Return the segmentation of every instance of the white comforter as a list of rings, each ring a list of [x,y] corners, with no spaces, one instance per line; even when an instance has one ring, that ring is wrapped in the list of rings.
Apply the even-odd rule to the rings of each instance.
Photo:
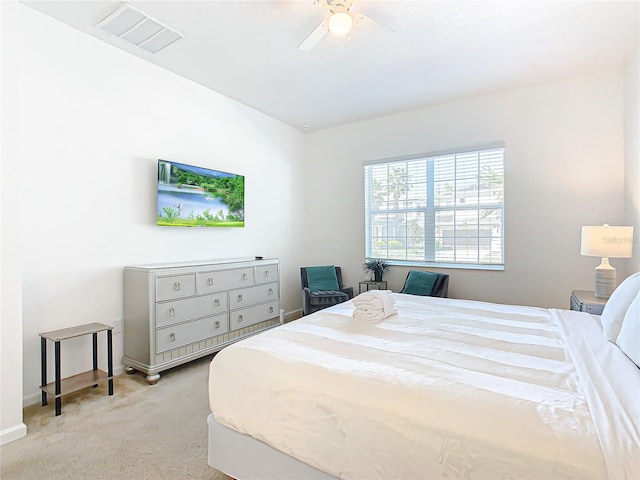
[[[229,346],[216,355],[210,367],[210,406],[217,422],[262,441],[275,448],[336,477],[348,479],[514,478],[539,479],[564,478],[639,478],[638,442],[640,371],[614,346],[604,341],[595,317],[583,313],[394,294],[399,314],[379,323],[360,322],[352,318],[353,306],[350,301]],[[594,351],[606,360],[607,366],[600,366]],[[615,371],[617,378],[612,384],[606,378]],[[571,358],[589,357],[576,365]]]

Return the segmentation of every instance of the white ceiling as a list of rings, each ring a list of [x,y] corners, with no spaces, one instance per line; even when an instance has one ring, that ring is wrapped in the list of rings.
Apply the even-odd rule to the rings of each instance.
[[[314,6],[313,0],[279,1],[145,1],[131,0],[129,4],[185,35],[184,39],[153,55],[99,29],[95,24],[123,4],[118,1],[24,1],[29,6],[131,53],[203,85],[297,128],[307,125],[315,130],[465,97],[623,66],[638,44],[640,1],[393,1],[353,0],[355,8],[388,27],[366,24],[356,27],[349,39],[326,35],[311,51],[300,51],[297,47],[328,14],[324,8]]]

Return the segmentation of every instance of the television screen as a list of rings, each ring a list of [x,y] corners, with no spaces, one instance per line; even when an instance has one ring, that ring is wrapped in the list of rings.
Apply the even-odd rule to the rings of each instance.
[[[244,227],[244,176],[163,160],[158,160],[157,215],[157,226],[218,227]]]

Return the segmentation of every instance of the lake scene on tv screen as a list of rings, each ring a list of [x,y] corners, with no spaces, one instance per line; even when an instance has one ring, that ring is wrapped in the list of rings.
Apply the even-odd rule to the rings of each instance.
[[[163,160],[158,160],[157,225],[164,226],[212,227],[244,227],[244,176]]]

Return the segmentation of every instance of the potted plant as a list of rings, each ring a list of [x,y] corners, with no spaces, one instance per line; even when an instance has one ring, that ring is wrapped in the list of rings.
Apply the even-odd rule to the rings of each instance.
[[[363,270],[372,272],[374,276],[374,280],[377,282],[382,281],[383,275],[389,271],[390,265],[384,259],[367,258],[363,265]]]

